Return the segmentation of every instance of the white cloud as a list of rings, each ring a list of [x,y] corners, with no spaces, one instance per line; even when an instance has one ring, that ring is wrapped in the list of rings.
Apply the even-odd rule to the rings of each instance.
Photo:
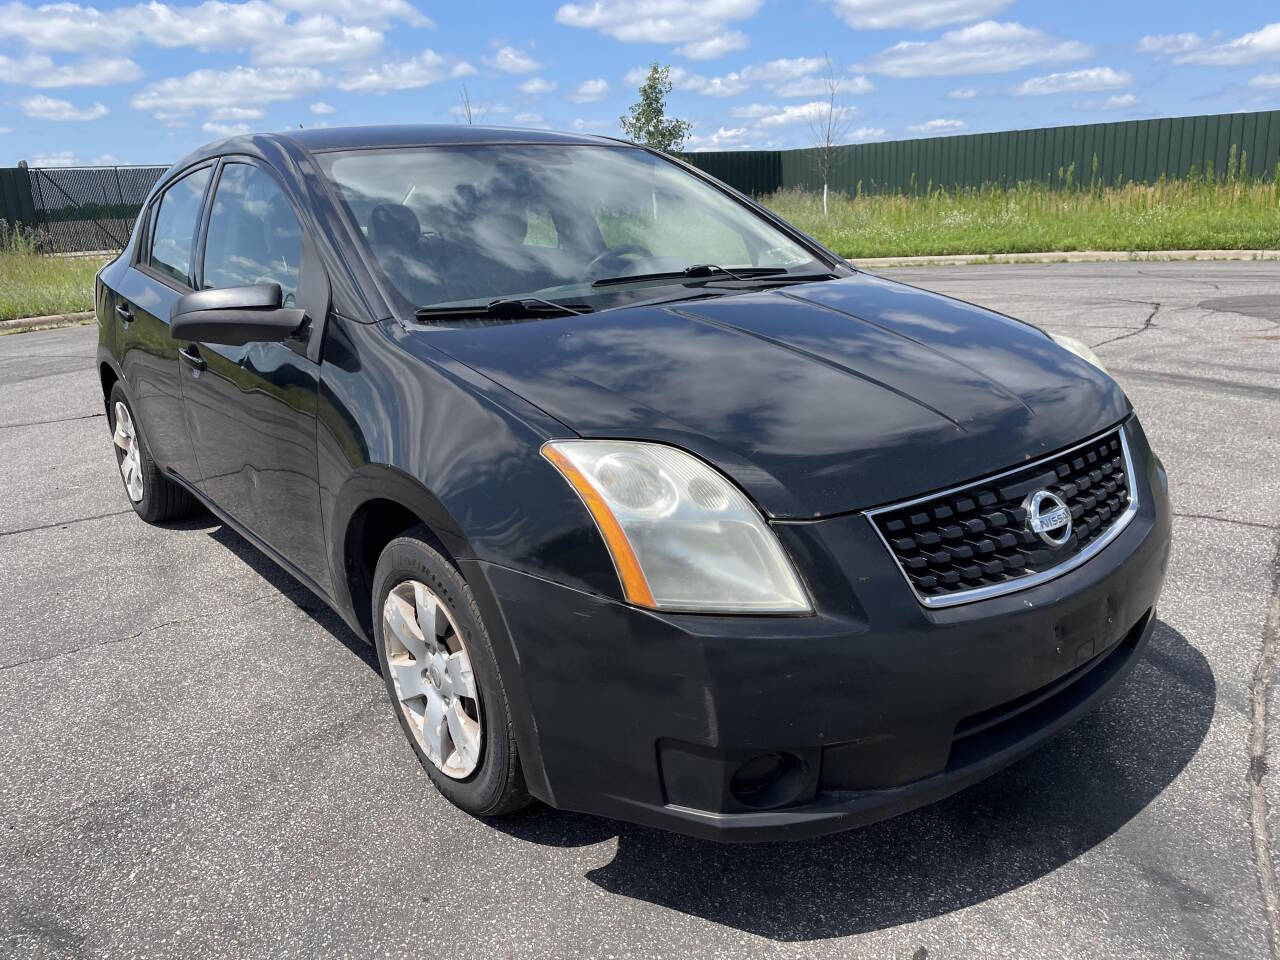
[[[254,62],[266,64],[305,64],[358,61],[374,57],[382,48],[383,32],[367,26],[350,26],[341,24],[331,17],[321,15],[308,17],[286,26],[273,38],[274,42],[262,45],[252,53]]]
[[[108,107],[97,101],[91,107],[77,108],[70,101],[40,95],[23,99],[20,104],[22,110],[28,117],[54,121],[89,121],[103,117],[109,112]]]
[[[469,105],[470,115],[474,121],[488,115],[506,115],[512,113],[512,108],[504,103],[473,102]],[[461,104],[455,104],[448,109],[450,115],[460,118],[465,118],[469,109]]]
[[[957,100],[966,100],[976,98],[978,91],[972,88],[958,88],[950,90],[948,94],[949,98]]]
[[[79,164],[79,160],[72,151],[57,151],[57,152],[37,154],[29,158],[28,163],[33,167],[60,167],[75,166]]]
[[[513,122],[519,125],[526,126],[540,126],[544,124],[544,119],[542,114],[531,112],[516,114],[513,118]]]
[[[212,121],[234,121],[257,120],[263,117],[265,112],[261,109],[232,106],[225,106],[214,109],[209,116]]]
[[[13,132],[11,128],[5,127],[0,127],[0,135],[10,134]]]
[[[1230,41],[1200,51],[1185,53],[1174,58],[1176,63],[1188,63],[1210,65],[1238,65],[1255,63],[1260,60],[1280,58],[1280,22],[1276,22]]]
[[[669,79],[676,90],[714,97],[731,97],[740,95],[758,85],[781,97],[803,97],[825,96],[827,91],[823,77],[816,74],[825,66],[825,59],[814,57],[780,59],[744,67],[740,70],[719,76],[711,76],[695,73],[678,66],[670,68]],[[839,96],[854,96],[870,92],[875,87],[865,76],[839,77]],[[648,73],[648,68],[632,68],[623,79],[627,86],[636,87],[643,83]]]
[[[381,24],[397,21],[419,28],[434,28],[434,22],[419,11],[407,0],[272,0],[275,5],[288,10],[303,13],[326,13],[350,22]]]
[[[850,27],[857,29],[882,29],[904,27],[923,30],[942,25],[975,21],[997,14],[1012,4],[1013,0],[831,0],[835,11]]]
[[[384,93],[390,91],[425,87],[448,79],[473,74],[475,69],[464,61],[450,66],[449,59],[427,48],[418,56],[395,62],[386,62],[349,76],[339,81],[338,86],[344,90],[365,93]]]
[[[38,54],[31,54],[18,59],[0,55],[0,82],[42,88],[59,88],[77,86],[103,86],[133,82],[141,77],[142,71],[134,61],[126,58],[89,57],[78,61],[55,65],[49,56]]]
[[[1280,73],[1262,74],[1252,77],[1249,82],[1250,87],[1267,89],[1274,88],[1280,88]]]
[[[490,65],[504,72],[517,75],[533,73],[541,69],[542,65],[528,55],[510,46],[502,46],[494,56],[487,61]]]
[[[1037,29],[1010,22],[985,21],[962,29],[946,32],[936,41],[903,41],[883,51],[857,68],[866,71],[900,78],[1009,72],[1038,64],[1070,61],[1088,57],[1092,52],[1090,47],[1080,42],[1058,40]]]
[[[669,78],[674,88],[681,91],[697,93],[706,96],[728,97],[740,95],[750,88],[750,83],[746,81],[740,73],[732,72],[725,75],[711,77],[694,73],[677,66],[670,69]],[[636,68],[628,71],[623,81],[630,87],[637,87],[643,83],[648,74],[648,68]]]
[[[853,131],[850,139],[854,142],[863,142],[875,140],[879,140],[885,138],[887,132],[884,128],[872,127],[860,127]]]
[[[182,76],[168,78],[144,87],[130,99],[130,106],[137,110],[154,112],[158,119],[173,120],[194,109],[262,105],[287,100],[310,93],[324,86],[327,78],[315,68],[293,67],[250,67],[238,66],[224,71],[201,69]]]
[[[531,95],[538,95],[552,92],[557,87],[557,83],[553,81],[549,81],[541,77],[534,77],[518,85],[519,89],[524,93]]]
[[[61,3],[35,7],[16,1],[5,6],[0,17],[0,37],[11,37],[32,48],[71,51],[100,48],[116,49],[132,45],[137,40],[137,31],[121,17],[122,9],[104,13],[93,7],[86,7],[73,3]]]
[[[336,112],[336,108],[329,104],[323,101],[317,101],[310,104],[309,109],[313,115],[330,115]]]
[[[417,27],[432,24],[405,0],[289,0],[229,2],[218,0],[179,6],[153,0],[106,10],[67,1],[35,6],[16,0],[0,9],[0,37],[11,37],[36,50],[78,51],[96,49],[118,51],[144,42],[167,48],[192,47],[202,50],[250,50],[258,62],[302,62],[308,47],[331,59],[343,59],[336,50],[367,50],[382,39],[376,28],[396,19]],[[329,39],[327,48],[320,40]],[[304,45],[295,52],[294,44]]]
[[[574,92],[566,95],[566,99],[575,103],[583,103],[594,102],[604,99],[608,94],[610,89],[607,81],[601,78],[585,80],[576,88]]]
[[[204,133],[214,136],[221,137],[231,137],[245,135],[249,133],[251,129],[247,124],[224,124],[212,122],[205,122],[201,128]]]
[[[954,119],[938,118],[919,124],[909,126],[907,129],[913,132],[924,133],[934,135],[942,135],[957,132],[966,128],[966,124],[962,121]]]
[[[747,48],[750,42],[749,37],[741,31],[731,30],[699,40],[684,44],[675,48],[675,52],[691,60],[709,60],[718,59],[731,52]]]
[[[736,118],[747,119],[758,119],[778,112],[779,107],[772,105],[754,103],[748,105],[731,108],[730,115]]]
[[[686,140],[686,148],[696,152],[709,150],[743,148],[742,139],[747,136],[748,131],[746,127],[732,128],[721,126],[712,134],[705,136],[689,136]]]
[[[811,123],[824,116],[829,107],[828,103],[821,101],[814,101],[810,103],[786,105],[775,112],[760,117],[759,121],[762,127],[786,126],[799,123]],[[858,112],[856,108],[846,107],[835,107],[835,113],[841,121],[854,118]]]
[[[148,42],[165,48],[194,47],[201,50],[226,50],[249,49],[261,46],[288,32],[286,25],[287,13],[261,0],[249,0],[243,3],[227,3],[220,0],[208,0],[200,5],[177,7],[158,2],[113,10],[118,25],[131,30],[135,41]]]
[[[1198,48],[1203,42],[1201,37],[1195,33],[1180,33],[1178,34],[1150,35],[1143,36],[1135,47],[1136,52],[1162,56],[1188,52]]]
[[[1019,96],[1056,94],[1067,92],[1088,92],[1110,90],[1128,86],[1132,81],[1132,76],[1127,71],[1118,71],[1108,67],[1098,67],[1081,70],[1054,74],[1028,79],[1012,89],[1012,93]]]
[[[1076,102],[1072,105],[1076,110],[1097,111],[1107,111],[1122,110],[1134,106],[1140,101],[1132,92],[1120,95],[1113,95],[1103,100],[1093,99]]]
[[[678,52],[693,59],[709,59],[746,46],[746,36],[728,27],[729,23],[754,18],[763,0],[594,0],[589,3],[567,3],[557,9],[555,20],[562,25],[596,30],[622,42],[668,44],[678,45]]]
[[[808,97],[829,95],[826,76],[808,76],[785,82],[771,87],[772,92],[781,97]],[[859,75],[851,77],[838,77],[837,97],[862,95],[874,91],[874,85],[864,76]]]

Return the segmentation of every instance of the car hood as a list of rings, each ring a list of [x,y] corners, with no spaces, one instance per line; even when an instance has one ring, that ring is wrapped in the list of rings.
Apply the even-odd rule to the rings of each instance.
[[[664,305],[627,307],[590,315],[434,330],[431,343],[541,408],[582,436],[648,439],[683,446],[727,472],[774,518],[813,518],[889,503],[965,481],[1033,459],[1102,431],[1127,415],[1129,403],[1111,377],[1057,345],[1032,326],[968,304],[864,274],[773,291]]]

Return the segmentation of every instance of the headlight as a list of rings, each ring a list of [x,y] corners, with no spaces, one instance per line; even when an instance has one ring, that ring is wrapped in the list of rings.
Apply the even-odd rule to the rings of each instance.
[[[1087,362],[1106,372],[1104,365],[1090,347],[1075,338],[1046,331],[1051,340]]]
[[[541,452],[575,488],[592,515],[610,551],[628,602],[660,610],[729,613],[809,613],[812,609],[807,595],[775,536],[754,507],[733,484],[697,458],[676,448],[654,443],[605,440],[566,440],[545,443]]]

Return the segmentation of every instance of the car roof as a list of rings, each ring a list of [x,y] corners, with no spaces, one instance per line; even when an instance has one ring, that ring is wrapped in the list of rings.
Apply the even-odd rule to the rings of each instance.
[[[375,125],[303,129],[284,131],[274,135],[292,141],[308,151],[418,145],[441,145],[507,143],[543,144],[547,143],[617,145],[622,142],[611,138],[524,128],[510,128],[461,124]]]
[[[617,138],[531,129],[459,124],[371,125],[288,130],[279,132],[245,134],[206,143],[179,159],[156,185],[153,194],[190,165],[231,153],[245,153],[262,157],[265,151],[315,153],[337,150],[404,146],[423,146],[481,144],[557,144],[592,145],[640,149],[634,144]]]

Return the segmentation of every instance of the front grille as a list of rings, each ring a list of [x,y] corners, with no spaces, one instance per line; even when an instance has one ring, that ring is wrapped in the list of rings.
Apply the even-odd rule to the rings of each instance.
[[[1124,528],[1136,508],[1130,482],[1132,467],[1122,429],[1118,429],[1039,461],[927,497],[869,512],[870,518],[921,601],[928,606],[948,606],[1022,589],[1072,569],[1092,556]],[[1072,533],[1062,546],[1050,546],[1028,527],[1024,499],[1040,489],[1056,495],[1069,507],[1072,517]]]

